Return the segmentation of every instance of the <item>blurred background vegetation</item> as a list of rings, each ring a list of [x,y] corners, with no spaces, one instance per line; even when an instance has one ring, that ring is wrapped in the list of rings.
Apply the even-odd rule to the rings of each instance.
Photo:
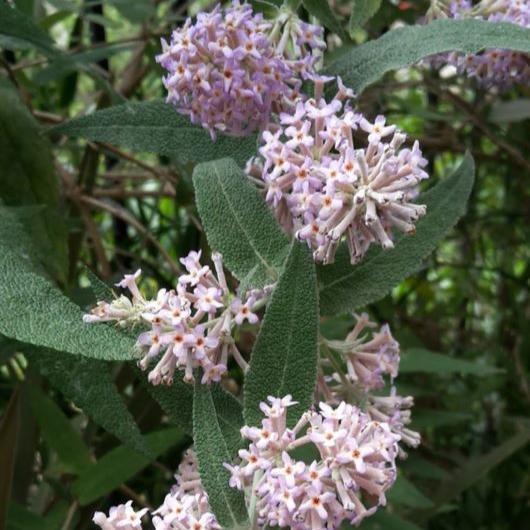
[[[419,142],[430,163],[430,186],[448,174],[469,149],[477,162],[477,178],[467,215],[417,274],[400,284],[389,297],[367,309],[376,320],[389,322],[404,351],[398,391],[415,396],[412,425],[423,434],[423,444],[406,459],[386,510],[362,524],[362,528],[455,530],[526,528],[530,519],[529,384],[530,356],[530,179],[530,89],[525,87],[503,94],[477,89],[473,81],[421,66],[393,73],[363,93],[358,106],[370,118],[382,112]],[[62,250],[43,250],[51,261],[67,263],[68,274],[55,274],[56,281],[83,309],[94,302],[91,271],[109,285],[126,272],[142,267],[152,289],[173,284],[179,256],[206,245],[194,205],[189,167],[167,157],[130,151],[108,144],[68,139],[56,134],[41,135],[39,130],[127,99],[145,101],[163,98],[162,71],[155,62],[160,39],[186,17],[210,6],[211,1],[87,0],[18,0],[13,4],[75,60],[50,59],[30,42],[0,34],[0,200],[9,206],[28,206],[50,199],[56,201],[64,227],[51,217],[44,228],[54,237],[65,236]],[[55,378],[53,354],[38,361],[20,345],[0,336],[0,527],[5,516],[8,530],[58,530],[91,528],[92,513],[131,497],[138,506],[158,506],[170,484],[173,471],[191,439],[178,429],[168,428],[154,441],[158,454],[147,457],[106,431],[83,404],[99,391],[95,380],[84,380],[75,364]],[[149,433],[172,420],[139,382],[131,366],[112,364],[110,375],[142,433]],[[345,48],[378,36],[397,24],[418,22],[429,2],[383,2],[377,14],[342,45],[336,36],[328,35],[330,60]],[[323,321],[323,334],[342,339],[352,322],[350,317]],[[352,7],[351,0],[329,1],[337,16],[347,19]],[[51,178],[60,180],[59,190],[42,184],[43,173],[52,155]],[[235,374],[230,389],[237,392],[239,376]]]

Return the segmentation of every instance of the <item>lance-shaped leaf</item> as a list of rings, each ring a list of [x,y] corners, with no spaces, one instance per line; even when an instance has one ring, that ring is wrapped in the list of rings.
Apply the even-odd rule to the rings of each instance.
[[[69,399],[97,424],[130,447],[145,454],[148,452],[138,427],[133,417],[127,408],[109,372],[109,364],[105,362],[73,356],[60,352],[42,349],[22,347],[24,353],[28,356],[31,363],[35,365],[43,376],[47,378],[52,385]]]
[[[65,224],[57,212],[59,205],[59,183],[54,168],[50,142],[42,134],[39,126],[14,90],[0,82],[0,99],[3,103],[0,107],[0,166],[2,170],[2,177],[0,181],[0,195],[6,206],[36,206],[25,211],[27,215],[21,216],[21,221],[35,235],[34,240],[40,259],[53,276],[64,281],[65,271],[67,267],[67,252],[66,245],[67,233]]]
[[[155,458],[163,454],[183,439],[178,429],[172,428],[148,434],[143,437],[143,441],[149,448],[152,456],[148,457],[143,454],[134,451],[128,447],[122,446],[112,450],[103,456],[97,463],[86,470],[74,483],[72,488],[81,505],[86,505],[107,494],[131,478],[152,462]]]
[[[333,265],[319,267],[320,302],[322,314],[328,315],[345,313],[378,300],[384,296],[401,281],[421,268],[425,259],[435,248],[465,212],[466,206],[474,181],[474,163],[472,157],[468,154],[453,175],[437,184],[433,189],[420,196],[419,202],[427,204],[427,215],[417,223],[416,235],[410,236],[403,236],[398,239],[393,249],[385,251],[378,249],[370,252],[358,266],[351,266],[348,250],[344,247],[338,250],[336,261]]]
[[[193,177],[196,194],[197,207],[211,248],[222,253],[224,262],[237,278],[247,286],[260,287],[277,279],[279,271],[288,249],[288,241],[257,190],[249,181],[233,160],[227,158],[199,165],[195,168]]]
[[[283,272],[271,298],[252,353],[249,372],[246,377],[244,391],[244,417],[247,425],[260,425],[263,416],[259,408],[259,403],[266,400],[267,396],[283,397],[290,393],[299,404],[289,409],[289,423],[293,424],[311,405],[313,401],[317,370],[318,328],[318,300],[315,269],[310,250],[298,243],[293,244]]]
[[[388,493],[388,501],[393,504],[398,504],[420,509],[428,509],[433,507],[433,502],[407,478],[400,472],[397,477],[396,481]]]
[[[61,293],[41,272],[35,263],[33,254],[35,245],[27,235],[18,221],[15,209],[0,207],[0,246],[3,250],[0,254],[0,333],[8,337],[31,345],[44,347],[77,355],[110,360],[127,360],[133,357],[134,340],[112,327],[88,325],[82,322],[83,312],[79,307]]]
[[[359,92],[382,77],[386,72],[413,65],[425,57],[435,54],[451,51],[467,53],[475,53],[487,48],[501,48],[530,53],[530,29],[508,23],[496,23],[480,20],[445,20],[435,21],[427,25],[408,26],[392,30],[375,40],[370,41],[343,54],[326,68],[326,73],[341,76],[346,84]]]
[[[434,499],[438,506],[446,503],[457,496],[470,487],[477,483],[481,478],[516,452],[529,444],[530,440],[530,429],[524,428],[486,454],[481,455],[470,459],[452,476],[448,479],[440,484],[438,491],[434,494]]]
[[[187,434],[192,436],[193,432],[193,386],[184,382],[179,376],[177,371],[172,385],[154,385],[147,380],[147,378],[144,373],[139,374],[140,381],[144,387],[151,396],[159,405],[168,418],[171,423],[178,426]]]
[[[230,463],[233,456],[225,438],[219,417],[219,413],[210,388],[199,381],[195,385],[194,393],[193,414],[194,447],[198,458],[201,481],[208,495],[211,507],[221,526],[226,529],[234,529],[244,527],[247,523],[248,516],[242,492],[229,486],[230,473],[223,467],[223,463]]]
[[[400,374],[407,373],[416,373],[449,374],[458,373],[464,375],[486,376],[502,372],[501,370],[489,365],[480,363],[476,360],[462,359],[430,351],[420,348],[411,348],[406,350],[405,354],[402,356],[399,369]]]
[[[152,152],[173,157],[182,163],[192,162],[197,163],[218,159],[229,154],[242,166],[256,151],[256,137],[240,138],[233,138],[221,135],[213,142],[208,132],[200,126],[191,124],[188,117],[180,115],[173,106],[161,101],[133,102],[100,110],[86,116],[73,119],[51,129],[51,132],[103,142],[144,152]]]
[[[32,410],[40,427],[42,435],[49,446],[56,452],[59,459],[66,469],[78,475],[92,465],[90,454],[88,449],[81,437],[79,432],[75,429],[70,421],[56,403],[49,397],[36,385],[32,385],[29,389],[29,393]]]
[[[42,85],[52,82],[65,76],[79,69],[79,64],[86,65],[93,64],[99,61],[110,57],[116,54],[126,51],[129,51],[134,47],[130,44],[118,44],[116,45],[111,45],[80,52],[75,54],[71,54],[64,57],[60,56],[48,65],[37,72],[33,78],[34,83]]]
[[[163,385],[155,386],[147,382],[144,375],[142,379],[149,393],[167,415],[170,422],[178,426],[187,434],[193,437],[193,386],[184,382],[176,373],[173,384],[169,386]],[[217,385],[213,385],[210,390],[217,410],[220,427],[231,454],[235,455],[242,442],[240,429],[243,424],[242,406],[236,398]]]
[[[419,526],[392,513],[387,509],[380,509],[372,516],[363,520],[363,530],[422,530]]]

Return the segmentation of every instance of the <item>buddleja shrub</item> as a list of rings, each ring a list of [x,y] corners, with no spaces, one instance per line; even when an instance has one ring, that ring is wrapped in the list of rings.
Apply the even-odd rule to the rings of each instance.
[[[46,314],[24,313],[23,323],[0,314],[2,334],[26,343],[68,353],[115,360],[136,359],[156,397],[176,410],[182,427],[193,435],[193,445],[179,465],[175,483],[160,507],[150,513],[156,530],[196,530],[280,527],[304,530],[337,529],[345,522],[356,525],[385,505],[387,492],[395,483],[400,459],[422,442],[419,433],[409,429],[413,397],[398,395],[394,382],[399,375],[400,347],[387,324],[373,321],[365,312],[355,313],[355,326],[339,340],[326,337],[319,329],[320,315],[347,314],[383,297],[402,279],[415,272],[464,212],[473,182],[473,160],[466,155],[457,171],[424,194],[419,185],[429,177],[421,147],[382,115],[365,116],[356,109],[356,93],[388,71],[436,54],[430,66],[448,62],[485,84],[502,88],[528,78],[528,41],[529,10],[525,2],[434,2],[424,25],[396,30],[340,56],[336,63],[324,64],[324,27],[302,21],[297,13],[300,2],[287,1],[283,7],[256,1],[264,13],[253,11],[252,5],[237,2],[202,13],[177,28],[156,58],[165,71],[166,104],[154,103],[120,105],[64,124],[55,131],[157,151],[196,163],[193,175],[197,206],[209,242],[211,260],[198,249],[181,258],[182,272],[173,283],[149,298],[142,287],[140,270],[124,276],[117,295],[102,290],[98,304],[84,317],[40,272],[35,259],[28,257],[20,264],[20,246],[29,247],[18,220],[9,209],[0,209],[3,246],[0,290],[19,308],[30,298],[46,307]],[[130,501],[92,518],[104,530],[139,529],[148,510],[135,511]],[[343,38],[347,38],[326,2],[303,1],[305,8]],[[240,371],[244,382],[242,396],[234,397],[222,388],[229,371]],[[242,328],[257,335],[250,360],[241,351],[238,343]],[[136,425],[122,424],[118,435],[143,450]],[[163,125],[172,139],[161,142],[144,131]],[[352,15],[352,30],[374,11],[362,7]],[[111,124],[118,121],[125,132],[120,143]],[[51,350],[40,350],[35,359],[45,359]],[[3,6],[6,17],[16,17],[15,12]],[[101,381],[99,371],[86,374]],[[16,282],[23,272],[26,282]]]

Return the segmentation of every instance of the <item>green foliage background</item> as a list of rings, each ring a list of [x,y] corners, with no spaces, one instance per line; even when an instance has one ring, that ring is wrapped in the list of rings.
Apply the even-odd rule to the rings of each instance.
[[[426,2],[338,0],[331,2],[302,1],[305,16],[316,15],[335,36],[325,61],[326,71],[338,73],[359,92],[359,107],[369,118],[382,113],[421,143],[431,174],[425,197],[430,209],[415,238],[402,239],[390,253],[373,253],[355,269],[343,263],[316,270],[302,248],[290,245],[239,168],[255,150],[256,138],[210,142],[208,133],[192,125],[163,103],[162,72],[155,62],[160,36],[168,36],[172,27],[210,4],[207,0],[165,1],[15,0],[16,11],[0,1],[0,451],[0,525],[10,530],[90,529],[92,513],[132,497],[137,505],[157,506],[163,499],[181,454],[194,436],[208,490],[220,493],[212,505],[227,528],[244,522],[240,499],[216,473],[218,461],[236,453],[239,443],[237,425],[256,416],[256,405],[276,369],[299,373],[304,351],[308,378],[281,380],[280,391],[291,391],[309,403],[318,314],[315,276],[319,278],[320,330],[328,338],[343,338],[353,322],[347,311],[366,307],[375,320],[389,322],[404,351],[397,390],[415,397],[412,427],[422,432],[423,444],[400,464],[400,477],[389,495],[389,506],[361,525],[361,529],[522,529],[530,518],[530,419],[530,301],[530,191],[529,88],[525,86],[502,95],[480,90],[469,79],[441,76],[416,62],[430,53],[452,49],[477,50],[489,45],[530,51],[529,31],[471,22],[456,25],[442,21],[425,27],[390,30],[398,20],[413,25],[427,8]],[[131,361],[134,338],[111,327],[91,328],[81,322],[82,311],[110,293],[109,287],[125,272],[143,267],[149,291],[175,283],[179,257],[195,248],[222,250],[231,273],[248,287],[281,277],[255,344],[243,408],[239,399],[243,377],[234,369],[227,388],[192,388],[177,379],[170,389],[150,387]],[[248,359],[255,337],[244,331],[238,339]],[[211,205],[223,196],[223,211]],[[272,368],[266,361],[273,355],[279,356]],[[295,348],[284,339],[293,333]]]

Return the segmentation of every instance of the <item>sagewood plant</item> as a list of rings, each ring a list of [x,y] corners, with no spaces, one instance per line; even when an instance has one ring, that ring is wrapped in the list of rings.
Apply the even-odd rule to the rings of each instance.
[[[137,331],[135,357],[152,385],[170,386],[193,401],[193,447],[178,466],[176,481],[160,507],[150,513],[156,530],[191,530],[280,527],[304,530],[337,529],[346,521],[357,525],[384,504],[397,475],[396,461],[420,443],[420,435],[409,428],[413,398],[398,395],[393,383],[399,372],[400,348],[387,325],[372,322],[366,313],[358,312],[353,329],[339,341],[319,333],[319,316],[350,312],[378,299],[417,268],[463,213],[473,182],[473,162],[467,155],[458,171],[418,198],[420,182],[429,177],[419,143],[408,144],[406,135],[382,116],[367,117],[356,110],[354,88],[361,89],[390,68],[409,65],[422,58],[412,45],[400,59],[375,58],[369,48],[355,52],[352,77],[344,58],[322,72],[325,44],[323,27],[301,21],[296,12],[299,2],[288,1],[282,9],[262,1],[267,17],[236,1],[231,6],[202,13],[174,31],[157,59],[166,72],[167,101],[187,120],[207,130],[218,155],[240,157],[236,147],[256,145],[243,170],[233,160],[210,156],[193,170],[197,205],[211,249],[211,261],[197,249],[180,260],[184,269],[171,288],[161,290],[150,299],[139,285],[140,271],[125,276],[117,286],[129,292],[101,302],[87,316],[66,322],[65,336],[76,334],[77,341],[50,337],[42,344],[36,343],[31,331],[49,324],[39,313],[31,313],[31,323],[11,331],[6,320],[1,332],[21,341],[80,354],[90,345],[94,357],[105,358],[110,342],[120,335],[116,359],[124,359],[121,349],[129,338],[105,326],[87,332],[88,324],[111,322]],[[7,244],[0,265],[8,276],[15,261],[33,282],[31,297],[45,295],[48,311],[73,314],[73,308],[25,263],[19,265],[17,246]],[[148,510],[135,511],[131,501],[94,516],[94,522],[105,530],[139,529]],[[451,27],[441,21],[429,43],[432,54],[453,49]],[[466,21],[475,43],[459,42],[455,50],[479,50],[490,34],[482,22]],[[231,369],[243,373],[243,403],[221,388]],[[249,361],[238,347],[241,326],[258,333]],[[469,16],[493,17],[506,6],[501,2],[483,2]],[[8,210],[0,209],[0,230],[18,235],[21,228]],[[526,4],[512,2],[507,17],[528,26]],[[518,41],[518,31],[504,29],[492,46]],[[448,2],[433,2],[431,16],[448,17]],[[494,82],[498,67],[478,68],[489,85]],[[387,41],[412,38],[415,34],[390,32]],[[454,17],[457,7],[469,11],[466,1],[450,5]],[[517,81],[517,76],[499,79],[500,85]],[[329,21],[332,14],[324,9],[319,13]],[[489,54],[474,59],[487,62]]]

